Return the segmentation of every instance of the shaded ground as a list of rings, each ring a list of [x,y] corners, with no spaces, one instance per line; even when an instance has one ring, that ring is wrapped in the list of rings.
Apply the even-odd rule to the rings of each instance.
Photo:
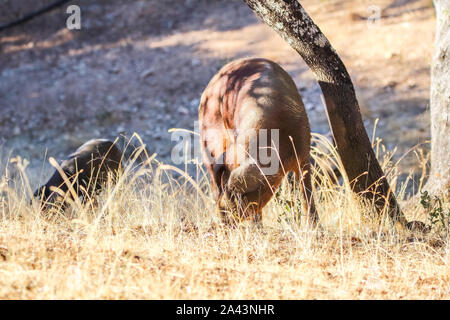
[[[170,162],[171,143],[169,129],[173,127],[193,128],[200,95],[209,80],[224,63],[244,56],[260,56],[277,61],[293,76],[305,101],[313,131],[325,133],[329,130],[320,99],[320,91],[313,76],[295,52],[273,32],[261,23],[241,1],[197,0],[171,0],[95,1],[79,0],[83,19],[81,32],[65,29],[65,6],[23,25],[0,34],[0,135],[5,156],[9,150],[31,160],[30,173],[38,177],[47,148],[49,156],[60,157],[90,138],[99,137],[115,138],[119,133],[140,133],[151,152],[157,152],[161,161]],[[302,1],[302,3],[342,57],[355,83],[366,125],[370,136],[375,119],[380,118],[377,134],[391,151],[396,145],[400,156],[412,147],[429,139],[429,73],[434,30],[434,13],[430,0],[331,1]],[[31,6],[21,6],[19,1],[3,1],[0,13],[0,24],[31,10]],[[408,157],[400,165],[401,171],[408,172],[418,164],[416,157]],[[374,13],[368,9],[378,5],[381,18],[374,23],[366,19]],[[51,0],[32,2],[37,8]]]

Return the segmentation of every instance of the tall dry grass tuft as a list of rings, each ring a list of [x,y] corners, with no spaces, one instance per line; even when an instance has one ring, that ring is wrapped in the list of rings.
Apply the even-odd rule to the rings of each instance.
[[[350,191],[350,183],[343,172],[340,182],[331,169],[343,167],[334,149],[324,136],[314,135],[315,146],[311,152],[316,162],[313,169],[314,193],[323,228],[314,231],[294,220],[294,212],[301,209],[299,190],[285,179],[279,191],[263,212],[263,227],[243,223],[234,229],[221,225],[215,210],[208,179],[202,167],[198,166],[196,176],[191,177],[181,170],[158,162],[155,156],[147,154],[143,145],[134,151],[114,184],[109,183],[105,191],[85,204],[74,202],[66,212],[55,210],[50,214],[42,214],[36,201],[30,204],[32,188],[25,173],[26,162],[19,158],[4,165],[0,187],[0,299],[251,299],[446,299],[450,298],[449,246],[448,233],[435,231],[426,236],[417,236],[396,231],[387,220],[374,217],[369,203],[363,203]],[[396,169],[390,158],[381,156],[384,168],[389,168],[391,182],[395,179]],[[444,198],[444,204],[447,210],[450,202]],[[17,173],[11,178],[13,168]]]

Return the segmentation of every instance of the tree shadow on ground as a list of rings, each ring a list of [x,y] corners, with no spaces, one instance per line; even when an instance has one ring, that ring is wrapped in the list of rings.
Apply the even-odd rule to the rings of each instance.
[[[195,30],[208,29],[221,31],[237,29],[256,22],[256,18],[250,19],[237,19],[243,15],[248,16],[250,10],[240,1],[194,0],[150,0],[146,1],[142,0],[123,1],[117,0],[102,1],[80,0],[77,4],[81,7],[82,27],[82,32],[76,30],[69,32],[66,28],[66,20],[69,16],[66,12],[67,4],[63,6],[16,27],[2,31],[0,41],[1,60],[8,61],[15,55],[31,50],[36,58],[54,53],[57,46],[58,55],[67,53],[71,50],[87,46],[105,46],[122,41],[130,41],[137,40],[150,36],[159,37],[181,31],[185,32]],[[50,0],[35,1],[32,6],[6,0],[0,11],[0,24],[6,23],[18,17],[49,4]]]

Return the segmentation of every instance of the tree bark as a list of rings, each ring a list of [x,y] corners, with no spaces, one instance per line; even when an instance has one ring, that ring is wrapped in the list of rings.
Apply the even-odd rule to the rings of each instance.
[[[338,152],[342,160],[347,175],[352,185],[353,191],[362,195],[372,201],[378,213],[381,214],[385,208],[388,208],[388,213],[393,222],[399,222],[403,226],[407,226],[407,221],[400,208],[385,176],[377,160],[364,126],[354,88],[350,77],[342,61],[330,43],[297,0],[243,0],[256,14],[262,20],[279,34],[291,47],[297,51],[314,73],[322,90],[325,100],[329,119]]]
[[[434,195],[444,195],[448,197],[450,193],[450,126],[449,122],[450,100],[450,0],[434,0],[437,22],[435,40],[435,47],[432,61],[431,74],[430,107],[431,129],[431,169],[428,181],[424,188]]]

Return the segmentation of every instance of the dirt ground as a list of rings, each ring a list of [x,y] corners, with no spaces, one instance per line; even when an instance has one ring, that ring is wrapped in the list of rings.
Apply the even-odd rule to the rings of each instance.
[[[299,56],[270,29],[260,22],[241,0],[168,0],[96,1],[80,0],[82,29],[78,31],[65,29],[66,6],[19,26],[0,33],[0,135],[4,158],[13,149],[13,153],[29,159],[31,176],[38,176],[46,155],[60,158],[88,139],[98,137],[114,138],[119,134],[139,133],[151,152],[156,152],[160,160],[170,163],[170,152],[174,145],[168,130],[173,127],[193,129],[200,95],[210,79],[226,62],[240,57],[257,56],[271,59],[281,64],[294,78],[305,102],[313,131],[323,133],[329,131],[320,95],[320,90],[313,76]],[[398,146],[397,158],[419,143],[425,143],[430,137],[428,107],[429,103],[430,65],[434,37],[435,17],[431,0],[332,0],[314,1],[301,1],[304,7],[334,46],[348,68],[354,82],[368,132],[371,137],[375,119],[380,118],[376,133],[390,151]],[[53,1],[41,0],[25,6],[22,1],[1,1],[0,25]],[[418,166],[418,157],[410,156],[400,162],[401,171],[408,172]],[[372,20],[378,9],[380,18]]]

